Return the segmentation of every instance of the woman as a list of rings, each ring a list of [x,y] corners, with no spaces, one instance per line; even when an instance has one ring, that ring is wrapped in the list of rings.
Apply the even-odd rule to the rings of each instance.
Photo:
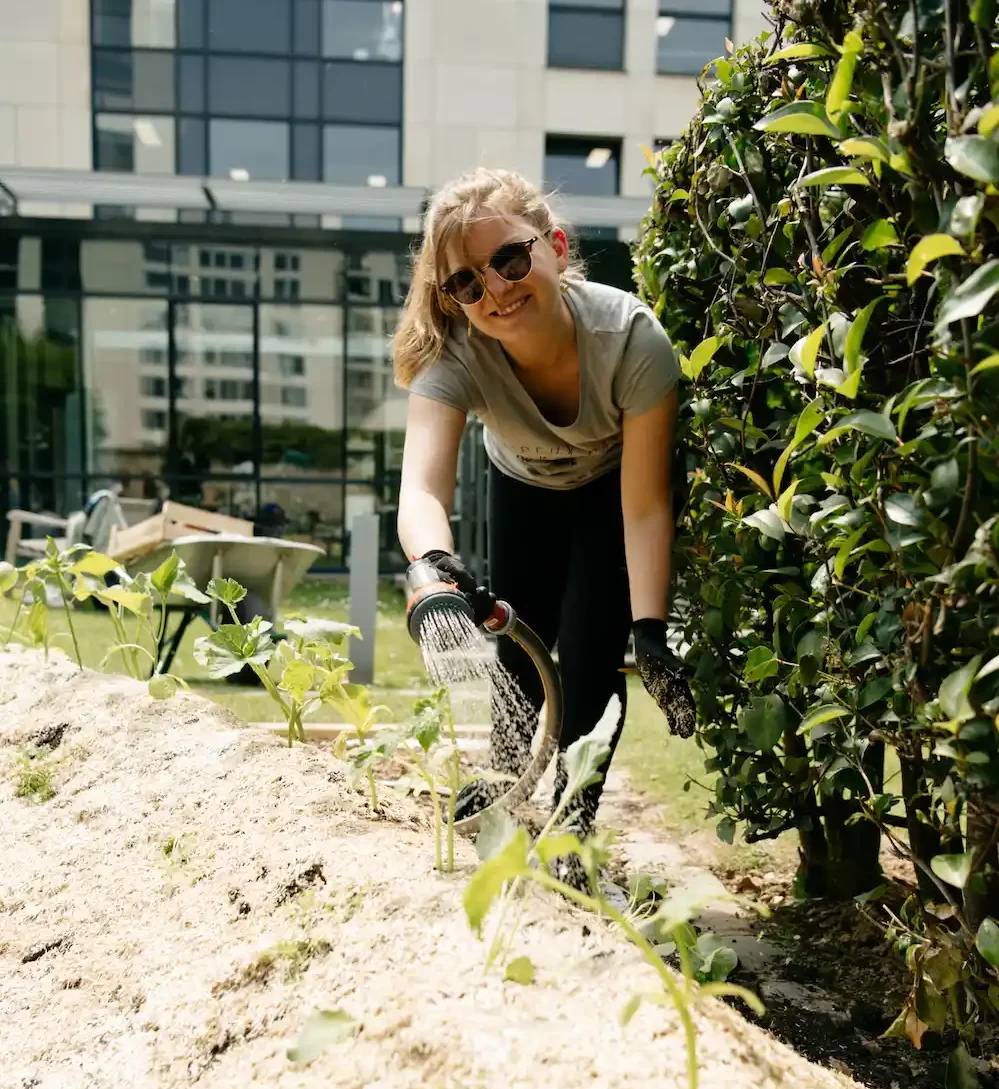
[[[488,615],[494,595],[507,600],[550,649],[557,643],[565,703],[560,749],[593,729],[614,693],[621,699],[621,716],[611,744],[616,745],[624,720],[626,685],[621,668],[630,630],[634,632],[637,662],[646,687],[663,709],[673,732],[689,737],[693,726],[693,706],[680,664],[667,647],[665,625],[673,532],[670,478],[678,369],[670,342],[651,311],[627,292],[588,282],[542,193],[516,173],[480,169],[442,188],[427,211],[423,241],[394,349],[397,383],[410,391],[398,518],[399,538],[408,557],[426,557],[470,598],[479,619]],[[482,418],[491,478],[488,516],[490,588],[479,587],[454,553],[449,522],[460,442],[469,411]],[[494,711],[491,749],[496,769],[518,776],[528,763],[531,737],[521,735]],[[523,650],[504,638],[497,653],[538,711],[543,700],[539,676]],[[578,831],[588,834],[601,792],[597,783],[578,800]],[[490,792],[480,783],[459,802],[463,816],[486,804]],[[565,773],[560,760],[554,797],[564,789]]]

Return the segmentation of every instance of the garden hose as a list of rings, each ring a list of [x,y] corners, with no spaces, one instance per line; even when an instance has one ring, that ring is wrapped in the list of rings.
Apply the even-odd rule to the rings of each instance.
[[[456,832],[475,833],[487,813],[500,810],[513,811],[530,798],[555,753],[561,732],[563,709],[563,696],[560,676],[546,647],[533,630],[519,618],[507,602],[497,600],[494,612],[481,626],[492,635],[511,639],[522,648],[537,668],[542,681],[544,697],[544,717],[538,749],[517,781],[495,801],[475,814],[455,822]],[[473,620],[472,607],[454,585],[443,580],[434,566],[426,560],[417,560],[408,569],[406,579],[408,594],[406,616],[410,636],[420,645],[420,633],[428,615],[435,610],[446,610],[462,614]]]

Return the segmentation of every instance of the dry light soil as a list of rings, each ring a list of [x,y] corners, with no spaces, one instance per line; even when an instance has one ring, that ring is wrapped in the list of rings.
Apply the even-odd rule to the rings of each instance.
[[[654,977],[635,950],[594,918],[540,894],[531,901],[513,954],[530,956],[538,969],[535,984],[525,987],[483,970],[485,948],[468,927],[460,898],[476,860],[471,843],[460,843],[458,872],[440,876],[432,869],[432,840],[424,811],[408,799],[387,797],[381,818],[372,818],[328,749],[306,744],[290,750],[269,733],[249,728],[220,707],[188,694],[156,703],[137,681],[77,670],[65,657],[15,651],[0,653],[0,1088],[107,1089],[114,1087],[317,1087],[462,1089],[592,1085],[615,1089],[686,1086],[683,1036],[673,1011],[648,1005],[623,1029],[618,1016],[630,994],[654,987]],[[701,1004],[696,1017],[703,1089],[830,1089],[857,1084],[841,1074],[814,1066],[719,1002]],[[311,1014],[336,1008],[356,1019],[355,1031],[307,1065],[287,1056]],[[51,771],[53,795],[17,796],[26,768]]]

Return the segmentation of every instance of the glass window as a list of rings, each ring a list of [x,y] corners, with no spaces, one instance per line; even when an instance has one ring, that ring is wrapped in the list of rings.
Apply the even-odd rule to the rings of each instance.
[[[287,292],[290,284],[295,284],[297,298],[328,300],[340,298],[344,264],[343,252],[326,248],[299,248],[292,251],[286,247],[276,250],[265,248],[260,251],[260,294],[269,299],[279,294],[278,284],[282,283],[281,291]],[[271,313],[277,313],[280,308],[271,308]]]
[[[89,473],[114,477],[157,475],[164,469],[167,434],[166,406],[151,406],[140,412],[140,396],[167,396],[165,365],[168,351],[167,309],[166,301],[111,298],[87,298],[84,303],[84,369],[87,398],[86,426]]]
[[[181,112],[201,113],[205,111],[205,58],[200,55],[183,55],[178,55],[178,90],[179,108]]]
[[[213,56],[209,60],[209,109],[213,114],[266,117],[288,117],[291,111],[290,90],[290,64],[285,60]]]
[[[292,174],[295,179],[299,180],[320,181],[319,125],[295,124],[293,130]]]
[[[277,54],[287,54],[290,50],[290,25],[291,5],[285,0],[209,0],[208,48],[213,51],[234,52],[255,52]]]
[[[657,20],[657,71],[661,74],[681,74],[698,75],[709,61],[725,54],[725,39],[730,32],[729,18],[702,18],[661,14]]]
[[[408,290],[411,276],[410,262],[406,254],[378,251],[370,251],[351,254],[346,270],[345,281],[347,298],[352,301],[376,302],[382,305],[401,304]]]
[[[347,58],[359,61],[377,60],[398,61],[402,60],[402,28],[403,6],[402,0],[378,3],[371,0],[323,0],[322,55],[329,57]]]
[[[297,61],[294,67],[294,115],[298,118],[317,118],[319,113],[319,80],[320,72],[318,63],[307,61]]]
[[[295,0],[294,19],[294,50],[296,54],[313,56],[318,53],[320,41],[320,0]]]
[[[0,311],[0,382],[5,383],[4,426],[0,448],[0,472],[29,478],[37,475],[30,503],[36,507],[65,511],[78,509],[82,500],[80,480],[44,479],[48,473],[80,473],[83,466],[83,440],[81,424],[85,395],[80,382],[79,351],[79,312],[76,300],[22,294]]]
[[[92,32],[94,45],[151,47],[170,47],[174,46],[175,0],[92,0]]]
[[[177,170],[180,174],[203,175],[207,174],[205,123],[200,119],[181,118],[178,122],[179,129]]]
[[[335,61],[324,64],[323,95],[323,115],[330,120],[383,123],[397,123],[401,121],[402,101],[401,67],[397,65],[356,63],[343,61]]]
[[[166,52],[112,52],[95,48],[93,52],[93,85],[95,108],[104,109],[166,112],[174,110],[174,73],[173,54]]]
[[[251,307],[227,304],[186,303],[175,306],[175,339],[178,367],[192,395],[176,406],[177,449],[171,463],[171,497],[200,506],[220,505],[253,517],[256,504],[255,488],[251,480],[229,484],[230,491],[221,499],[207,479],[214,473],[253,471],[252,403],[253,387],[253,312]],[[236,369],[218,374],[218,362],[224,359]],[[218,404],[223,390],[228,404],[223,415]],[[219,383],[214,386],[215,397],[205,391],[207,380]]]
[[[323,135],[323,180],[340,184],[369,185],[376,187],[399,184],[400,164],[400,134],[397,128],[342,125],[325,125]]]
[[[229,176],[235,179],[286,180],[289,172],[289,125],[282,122],[214,119],[209,122],[209,162],[211,174],[215,176]]]
[[[205,21],[204,0],[178,0],[178,43],[181,48],[204,49]]]
[[[619,70],[623,67],[624,14],[620,11],[562,9],[550,4],[548,31],[548,64],[552,67]]]
[[[595,137],[548,137],[546,144],[544,175],[546,186],[571,194],[594,195],[616,195],[618,191],[621,140]]]
[[[96,114],[94,122],[95,132],[95,168],[99,170],[129,172],[141,174],[173,174],[175,167],[175,123],[173,117],[145,117],[111,114]]]

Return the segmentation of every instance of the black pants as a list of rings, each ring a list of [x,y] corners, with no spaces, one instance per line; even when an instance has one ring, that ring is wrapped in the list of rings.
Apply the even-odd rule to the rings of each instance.
[[[626,677],[621,671],[630,630],[631,616],[621,505],[620,473],[617,469],[576,489],[561,491],[529,485],[511,478],[490,465],[489,542],[489,589],[512,605],[521,619],[534,630],[550,651],[556,644],[565,701],[560,744],[561,751],[592,730],[603,714],[612,693],[621,699],[621,715],[611,743],[615,748],[623,726],[626,703]],[[512,737],[494,708],[491,746],[496,770],[520,775],[528,762],[531,737]],[[499,639],[498,656],[538,711],[544,701],[540,676],[526,653],[509,639]],[[580,833],[589,834],[603,783],[586,788],[569,808],[577,811]],[[555,789],[556,802],[565,786],[565,773],[560,756]]]

